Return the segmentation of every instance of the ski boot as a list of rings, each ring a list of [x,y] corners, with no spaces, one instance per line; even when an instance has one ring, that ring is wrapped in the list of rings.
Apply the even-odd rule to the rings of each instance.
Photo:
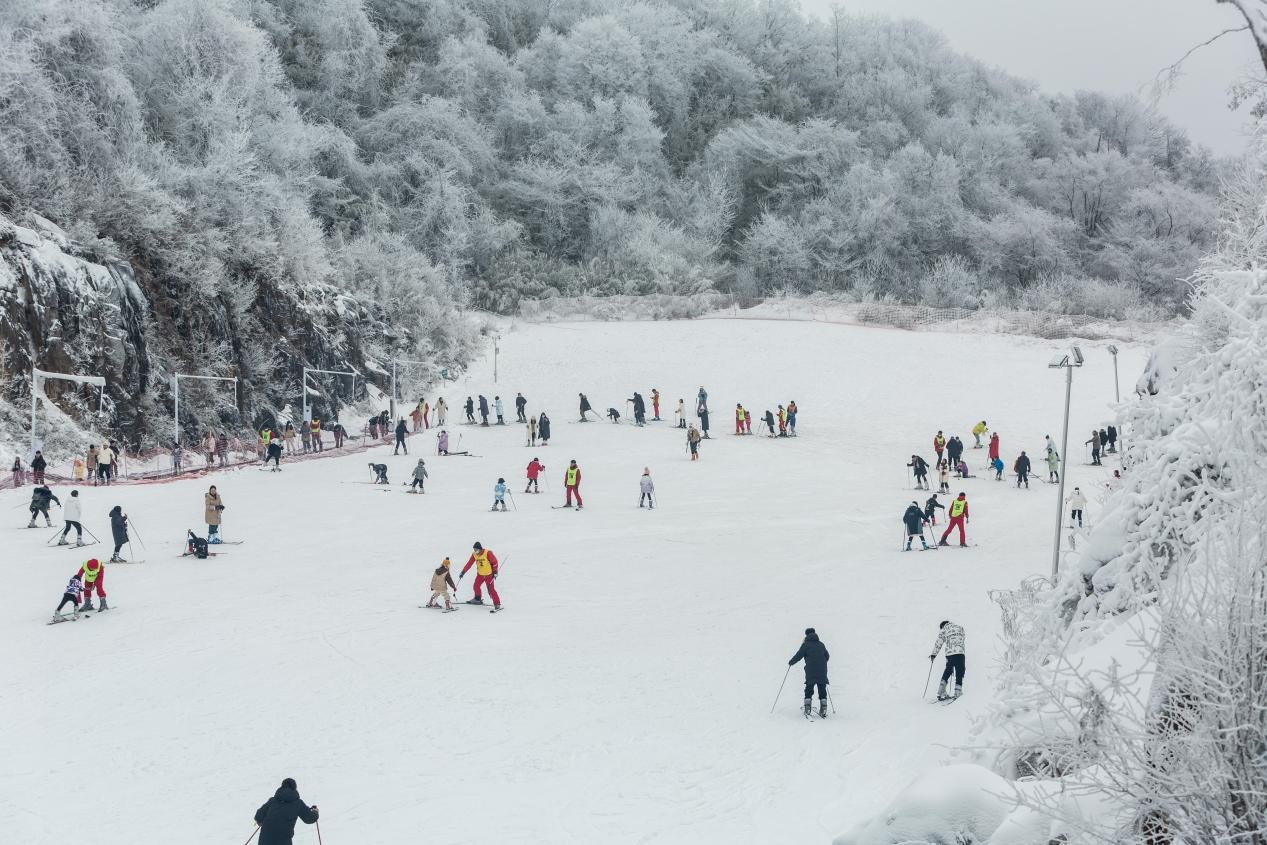
[[[943,680],[940,683],[938,688],[936,697],[938,701],[946,701],[951,697],[946,693],[947,682]]]
[[[59,546],[70,545],[63,535],[58,541],[56,545]]]
[[[47,518],[46,519],[46,527],[51,527],[51,520]]]
[[[948,696],[952,700],[959,698],[963,693],[963,688],[961,683],[956,685],[953,692]]]
[[[112,562],[119,563],[126,562],[116,554],[109,558],[108,562]]]
[[[33,516],[32,518],[26,527],[27,528],[35,528],[36,526],[35,519]]]
[[[221,544],[222,542],[218,534],[216,535],[212,535],[208,540],[208,544]]]
[[[464,602],[467,604],[476,605],[483,605],[484,603],[482,597],[475,597]]]
[[[85,544],[82,539],[82,537],[78,537],[75,544],[76,547],[81,547],[85,545]]]
[[[812,699],[806,698],[803,704],[803,714],[806,718],[810,717],[812,710]]]
[[[911,543],[908,541],[905,545],[903,551],[907,551],[907,552],[911,551]]]
[[[948,546],[949,544],[944,538],[939,541],[937,545],[940,546]]]
[[[110,609],[108,605],[106,597],[101,597],[98,610],[101,611],[105,611]]]
[[[826,718],[828,714],[828,703],[826,699],[820,699],[819,711],[818,714],[820,718]]]
[[[95,609],[90,599],[86,599],[83,603],[79,609],[79,612],[87,612],[92,611]]]

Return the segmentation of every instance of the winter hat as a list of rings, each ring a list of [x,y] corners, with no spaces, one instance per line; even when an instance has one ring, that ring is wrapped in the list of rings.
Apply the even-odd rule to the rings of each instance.
[[[473,544],[473,549],[477,551],[482,551],[483,547],[481,543],[477,541]]]
[[[451,562],[450,558],[446,556],[442,562],[442,567],[446,569],[451,568]]]
[[[497,483],[501,484],[505,483],[505,482],[504,478],[499,477],[498,481]]]
[[[939,629],[944,628],[950,622],[947,620],[942,620],[939,626]]]
[[[918,502],[916,501],[912,501],[911,505],[918,507]]]
[[[85,567],[88,569],[96,569],[100,567],[100,563],[98,559],[92,558],[85,563]]]
[[[73,497],[78,497],[80,491],[76,490],[72,490],[70,495]]]
[[[815,634],[816,632],[814,628],[810,627],[805,630],[805,633],[808,637],[808,635]]]
[[[283,780],[281,784],[281,788],[297,789],[297,785],[294,779],[288,777]]]

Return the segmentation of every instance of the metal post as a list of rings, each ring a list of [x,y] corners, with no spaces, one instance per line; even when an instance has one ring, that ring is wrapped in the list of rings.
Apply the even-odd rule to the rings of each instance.
[[[390,415],[394,425],[396,418],[396,410],[397,388],[396,372],[397,364],[395,359],[392,359],[391,382],[391,394],[389,402]]]
[[[498,378],[498,369],[499,347],[500,334],[495,335],[494,348],[494,383],[497,384]]]
[[[1114,345],[1109,345],[1108,350],[1113,357],[1115,392],[1115,403],[1120,403],[1119,377],[1118,374],[1118,348]]]
[[[179,384],[180,374],[174,374],[174,436],[173,443],[179,445],[180,441],[179,428]]]
[[[35,451],[36,437],[37,394],[36,368],[32,364],[31,389],[31,419],[30,442],[30,451],[27,459],[33,456]]]
[[[1067,448],[1073,365],[1067,361],[1064,366],[1066,373],[1066,396],[1065,400],[1061,455],[1061,468],[1058,491],[1057,504],[1057,513],[1054,538],[1052,565],[1052,584],[1056,584],[1059,570],[1060,538],[1063,521],[1064,491],[1067,474]]]

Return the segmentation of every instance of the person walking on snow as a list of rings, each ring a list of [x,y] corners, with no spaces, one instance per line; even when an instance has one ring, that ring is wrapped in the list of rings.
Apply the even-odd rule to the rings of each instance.
[[[82,516],[82,501],[79,497],[79,490],[72,490],[69,498],[64,508],[64,528],[57,545],[68,545],[67,536],[72,527],[77,531],[77,537],[76,546],[83,546],[83,531],[81,522]]]
[[[496,425],[505,425],[503,413],[503,403],[499,396],[495,395],[494,400],[494,410],[496,418]]]
[[[975,443],[974,448],[982,448],[982,444],[981,439],[987,431],[988,429],[986,421],[982,420],[971,429],[972,433],[975,439]]]
[[[937,464],[939,480],[939,492],[944,493],[949,493],[949,467],[946,460],[941,460]]]
[[[442,396],[437,401],[435,408],[437,427],[444,426],[446,418],[448,407]]]
[[[46,527],[51,527],[51,521],[49,513],[50,504],[55,503],[61,508],[60,501],[47,486],[42,484],[34,488],[29,507],[31,515],[27,528],[35,528],[37,516],[42,515],[46,522]]]
[[[473,544],[473,552],[460,574],[459,581],[469,571],[472,566],[476,567],[477,576],[473,585],[474,595],[472,599],[467,600],[466,604],[483,605],[482,588],[486,586],[493,601],[495,610],[499,610],[501,606],[500,599],[495,587],[495,580],[497,576],[499,563],[492,551],[484,549],[479,541]]]
[[[805,679],[803,712],[807,719],[811,714],[813,693],[816,687],[819,699],[819,718],[827,718],[827,688],[829,683],[827,673],[827,665],[830,658],[829,652],[816,633],[814,628],[806,628],[805,637],[799,649],[788,662],[789,667],[804,660]]]
[[[468,395],[465,405],[466,422],[469,424],[474,424],[475,420],[474,415],[474,401],[471,396]]]
[[[684,429],[688,426],[687,425],[684,402],[684,399],[680,399],[675,413],[676,427]]]
[[[687,441],[688,451],[691,461],[696,461],[699,457],[699,447],[701,439],[699,432],[692,423],[687,432]]]
[[[946,444],[946,439],[940,429],[933,439],[933,447],[937,456],[937,461],[941,461]]]
[[[446,430],[442,429],[437,436],[437,455],[449,455],[449,437]]]
[[[222,542],[219,533],[219,528],[222,522],[222,513],[225,508],[224,502],[218,493],[216,486],[212,484],[204,497],[204,515],[208,528],[208,544],[218,544]]]
[[[906,539],[904,551],[910,551],[913,538],[918,536],[925,551],[930,548],[924,537],[923,526],[928,520],[916,501],[912,501],[903,514],[902,520],[905,526]]]
[[[478,398],[479,413],[481,418],[480,426],[487,427],[489,424],[488,420],[489,414],[489,405],[488,401],[484,395],[480,394]]]
[[[1049,472],[1049,481],[1054,483],[1059,481],[1059,475],[1060,457],[1056,450],[1052,449],[1047,452],[1046,461]]]
[[[1028,490],[1028,476],[1031,469],[1031,461],[1023,449],[1015,462],[1013,468],[1017,478],[1017,484],[1018,490],[1023,483]]]
[[[1066,502],[1071,506],[1070,515],[1071,523],[1076,520],[1077,525],[1080,529],[1083,525],[1083,512],[1087,501],[1085,496],[1078,487],[1075,487],[1071,494],[1067,497]]]
[[[63,618],[61,611],[69,603],[72,607],[72,614],[77,616],[79,611],[80,599],[83,589],[83,584],[77,575],[70,579],[65,590],[62,598],[53,615],[53,622]]]
[[[538,416],[538,436],[542,446],[547,446],[551,435],[551,429],[550,420],[544,411]]]
[[[298,795],[296,782],[290,778],[286,778],[270,799],[256,811],[254,819],[259,827],[258,845],[292,845],[296,822],[300,820],[309,825],[316,823],[319,817],[317,805],[306,806]]]
[[[991,464],[1000,454],[999,436],[997,432],[992,432],[989,440],[988,455]]]
[[[575,495],[576,501],[576,510],[582,509],[583,505],[579,490],[579,486],[581,481],[581,472],[574,458],[565,471],[565,485],[566,495],[565,506],[571,506],[573,496]]]
[[[1101,466],[1101,444],[1099,432],[1093,429],[1090,439],[1083,445],[1090,444],[1092,448],[1092,465]]]
[[[505,483],[505,479],[499,477],[494,489],[495,498],[491,511],[497,511],[499,504],[501,512],[506,512],[505,498],[507,491],[507,487]]]
[[[580,422],[587,422],[586,413],[593,411],[589,401],[584,393],[578,393],[579,398],[578,403],[579,408]]]
[[[426,468],[424,459],[420,458],[417,463],[413,471],[410,487],[411,493],[416,487],[419,493],[425,493],[425,481],[429,474]]]
[[[945,649],[946,662],[937,693],[937,700],[957,699],[963,693],[963,679],[965,672],[965,633],[961,626],[947,620],[940,623],[938,636],[935,642],[933,652],[929,655],[930,662],[934,662],[939,651]],[[953,672],[955,685],[948,690],[947,684]]]
[[[960,536],[960,547],[967,547],[965,525],[969,519],[969,511],[965,493],[961,491],[948,509],[949,521],[948,526],[939,541],[939,545],[948,546],[947,538],[957,526]]]
[[[640,500],[639,507],[642,508],[645,500],[648,509],[654,509],[654,483],[650,475],[649,468],[644,467],[644,471],[640,480]]]
[[[450,570],[451,564],[450,558],[446,557],[440,566],[435,570],[431,579],[430,585],[433,592],[427,604],[428,607],[440,607],[435,600],[443,596],[445,611],[453,610],[449,592],[451,588],[456,593],[456,585],[453,581]]]
[[[924,514],[930,525],[936,526],[936,510],[940,509],[945,511],[945,506],[940,503],[937,498],[938,494],[934,494],[925,502],[925,507]]]
[[[84,600],[81,611],[93,611],[92,595],[94,588],[100,600],[99,609],[104,611],[109,609],[106,592],[104,588],[104,568],[98,559],[94,558],[85,562],[79,570],[76,576],[84,586]]]
[[[906,465],[912,469],[916,488],[928,489],[928,483],[927,479],[928,469],[928,464],[922,457],[912,454],[910,462]]]
[[[31,461],[30,466],[32,473],[33,483],[37,485],[43,485],[45,472],[47,463],[40,450],[37,450],[34,457]]]
[[[526,468],[527,482],[524,493],[540,493],[539,484],[539,476],[545,470],[545,466],[535,456]]]
[[[653,388],[651,392],[652,405],[653,409],[653,421],[661,421],[659,409],[660,407],[660,394],[658,389]]]
[[[123,546],[129,542],[128,527],[128,517],[122,510],[121,506],[116,505],[109,513],[109,517],[111,524],[111,529],[114,546],[110,562],[122,562],[120,555]]]
[[[521,393],[516,393],[515,405],[517,414],[517,422],[523,423],[527,423],[526,412],[526,400]]]

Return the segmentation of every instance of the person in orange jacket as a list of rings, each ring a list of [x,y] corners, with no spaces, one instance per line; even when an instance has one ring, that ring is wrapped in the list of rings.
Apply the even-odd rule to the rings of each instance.
[[[949,523],[939,542],[940,546],[948,546],[947,538],[956,527],[958,527],[961,547],[966,547],[965,525],[969,517],[968,505],[965,493],[961,491],[948,509]]]
[[[933,439],[933,443],[932,444],[937,456],[937,462],[941,461],[946,445],[946,439],[940,429]]]
[[[482,588],[486,586],[494,604],[494,610],[501,610],[501,602],[494,583],[498,572],[499,562],[491,550],[485,550],[480,542],[475,542],[473,546],[473,552],[461,572],[459,578],[459,582],[472,567],[476,567],[477,576],[474,583],[474,597],[465,603],[483,606]]]

